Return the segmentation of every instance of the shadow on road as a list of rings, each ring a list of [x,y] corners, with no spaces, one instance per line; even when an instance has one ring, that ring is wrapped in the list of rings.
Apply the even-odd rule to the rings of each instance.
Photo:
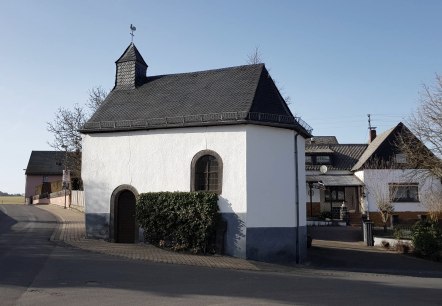
[[[0,233],[2,233],[6,232],[13,226],[17,223],[17,221],[6,214],[0,209]]]
[[[308,252],[307,266],[316,268],[342,271],[374,273],[396,275],[426,277],[442,277],[442,263],[421,259],[408,254],[402,254],[375,247],[368,247],[362,241],[362,230],[359,228],[345,227],[312,227],[307,230],[313,239],[313,243]]]

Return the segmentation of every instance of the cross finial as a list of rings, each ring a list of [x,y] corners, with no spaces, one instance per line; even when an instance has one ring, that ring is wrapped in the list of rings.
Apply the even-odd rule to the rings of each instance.
[[[135,30],[136,32],[136,27],[131,24],[130,27],[131,31],[130,36],[131,34],[131,42],[133,42],[134,32]]]

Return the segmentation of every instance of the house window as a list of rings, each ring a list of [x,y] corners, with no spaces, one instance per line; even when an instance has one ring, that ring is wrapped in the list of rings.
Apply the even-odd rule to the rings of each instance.
[[[418,184],[390,184],[389,187],[390,194],[390,198],[394,202],[419,202],[418,189]]]
[[[200,152],[195,155],[192,161],[191,168],[191,191],[206,191],[215,192],[220,194],[222,189],[222,171],[223,167],[221,158],[217,153],[209,150],[205,150]]]
[[[305,159],[306,164],[319,165],[327,164],[331,164],[331,157],[328,155],[307,155],[306,154]]]
[[[325,191],[325,201],[328,202],[340,202],[345,201],[345,187],[334,187],[330,188],[327,188]]]
[[[326,155],[319,155],[317,156],[316,157],[316,164],[330,164],[331,162],[330,156]]]

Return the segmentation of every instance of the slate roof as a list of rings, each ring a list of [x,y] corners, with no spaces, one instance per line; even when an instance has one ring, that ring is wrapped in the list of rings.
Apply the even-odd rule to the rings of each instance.
[[[353,166],[357,163],[359,159],[367,148],[368,144],[336,144],[334,145],[306,145],[306,154],[312,155],[316,153],[326,153],[331,156],[332,165],[327,165],[328,170],[351,170]],[[321,165],[306,164],[306,170],[319,170]]]
[[[315,145],[332,144],[338,144],[338,141],[336,137],[334,136],[313,136],[313,137],[307,140],[306,141],[306,145],[310,145],[317,144]]]
[[[360,169],[369,159],[375,152],[379,147],[388,137],[394,131],[396,127],[394,127],[390,129],[377,136],[376,137],[368,146],[367,149],[356,164],[352,167],[352,171],[356,171]]]
[[[126,49],[122,55],[116,62],[117,63],[121,63],[131,61],[135,61],[143,64],[147,67],[148,66],[144,60],[140,53],[136,47],[132,42]]]
[[[63,170],[64,168],[65,152],[59,151],[32,151],[25,173],[27,175],[62,175]]]
[[[401,134],[409,135],[413,137],[418,141],[421,141],[401,122],[394,127],[387,130],[381,134],[376,137],[369,145],[367,149],[352,169],[352,171],[357,171],[364,167],[367,162],[373,157],[382,160],[387,161],[395,156],[392,154],[400,153],[398,149],[395,144],[397,140],[397,137]]]
[[[325,186],[329,187],[330,186],[363,186],[364,184],[359,178],[352,174],[350,175],[307,175],[306,178],[307,182],[322,182]]]
[[[153,76],[144,78],[142,85],[130,90],[114,88],[107,97],[102,105],[80,131],[84,133],[108,132],[162,128],[196,126],[203,126],[248,123],[280,127],[296,130],[306,138],[311,137],[311,128],[299,118],[293,116],[266,69],[264,64],[256,64],[234,67],[187,73]],[[133,60],[138,56],[135,51],[131,56],[127,55],[128,48],[120,60]]]

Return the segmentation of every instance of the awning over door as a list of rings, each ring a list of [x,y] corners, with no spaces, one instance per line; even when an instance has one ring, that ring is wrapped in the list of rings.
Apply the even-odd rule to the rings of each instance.
[[[355,176],[353,175],[307,175],[306,178],[307,178],[307,182],[321,182],[326,186],[364,186],[364,183]]]

